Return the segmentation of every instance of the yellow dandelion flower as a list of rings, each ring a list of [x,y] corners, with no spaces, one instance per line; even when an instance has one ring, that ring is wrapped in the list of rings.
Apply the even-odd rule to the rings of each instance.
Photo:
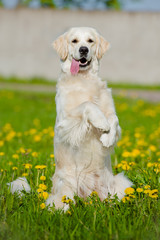
[[[14,154],[13,153],[12,158],[17,159],[19,159],[19,155],[18,154]]]
[[[44,184],[39,184],[39,188],[43,190],[46,190],[47,188],[48,187]]]
[[[147,167],[149,168],[155,165],[154,164],[154,163],[149,162],[148,164],[147,162]]]
[[[132,194],[136,191],[131,187],[125,189],[125,194],[130,195],[128,194]]]
[[[131,167],[127,164],[123,164],[125,165],[122,165],[122,169],[128,171],[130,168]]]
[[[70,199],[66,199],[65,202],[67,204],[72,203],[70,202],[74,202]]]
[[[45,134],[49,133],[48,132],[48,129],[43,129],[42,133]]]
[[[124,204],[125,202],[130,200],[130,197],[124,197],[123,196],[122,201]]]
[[[98,196],[98,193],[95,191],[94,191],[89,195],[94,196]]]
[[[42,170],[46,168],[46,165],[36,165],[35,168],[37,169],[41,169]]]
[[[132,157],[136,157],[140,155],[140,150],[137,149],[133,149],[133,152],[132,150],[131,155]]]
[[[45,181],[46,179],[46,177],[45,176],[41,176],[40,179],[41,181]]]
[[[41,165],[36,165],[35,168],[37,169],[41,169]]]
[[[154,190],[150,190],[149,195],[149,197],[157,199],[158,198],[158,194],[156,193],[158,193],[158,189],[152,189]]]
[[[43,199],[47,200],[46,199],[50,196],[49,195],[47,192],[43,192],[42,195]]]
[[[68,210],[66,213],[70,215],[71,215],[71,211]]]
[[[118,141],[117,146],[119,147],[123,145],[123,141]]]
[[[120,164],[117,164],[116,168],[118,168],[122,167],[122,163],[118,163]]]
[[[150,145],[149,148],[152,152],[155,152],[157,149],[154,145]]]
[[[155,168],[154,171],[157,175],[160,171],[158,168]]]
[[[131,194],[128,196],[131,198],[136,198],[136,196]]]
[[[154,189],[150,191],[151,194],[158,193],[158,189]]]
[[[54,162],[53,166],[55,167],[56,165]]]
[[[43,203],[40,205],[41,209],[45,209],[46,206],[45,203]]]
[[[40,142],[41,140],[41,136],[39,135],[35,135],[33,139],[35,142]]]
[[[12,129],[12,127],[10,123],[6,123],[3,128],[3,131],[6,132]]]
[[[149,197],[157,199],[158,197],[158,195],[157,194],[151,195],[153,194],[149,194]]]
[[[146,194],[150,193],[151,190],[147,189],[145,190],[144,191],[145,195]]]
[[[138,188],[135,190],[139,193],[143,192],[143,189],[142,188]]]
[[[8,164],[9,166],[13,165],[13,162],[9,161]]]
[[[150,187],[150,185],[148,185],[144,186],[145,189],[149,189]]]
[[[16,132],[12,131],[7,134],[5,139],[7,140],[5,141],[10,141],[16,136]]]
[[[37,190],[38,193],[42,193],[43,191],[43,189],[39,188]]]
[[[54,131],[51,131],[49,135],[52,137],[54,137]]]
[[[66,195],[63,196],[61,201],[64,203],[65,203],[66,199]]]
[[[19,150],[20,153],[24,154],[25,152],[25,150],[22,146]]]
[[[136,163],[134,162],[130,162],[129,165],[132,166],[136,165]]]
[[[32,168],[32,164],[27,163],[26,165],[25,163],[25,168],[27,169],[31,169]]]
[[[45,169],[46,167],[46,165],[40,165],[40,169]]]
[[[122,153],[122,157],[130,157],[131,155],[131,153],[127,151],[126,151]]]
[[[154,110],[150,109],[146,109],[143,113],[145,116],[154,117],[156,116],[156,112]]]
[[[33,135],[38,131],[34,128],[33,128],[29,130],[29,134],[32,135]]]
[[[147,143],[143,140],[145,139],[141,139],[137,141],[137,145],[140,146],[147,146]]]
[[[123,161],[125,160],[121,161],[122,164],[127,164],[127,161]]]
[[[140,155],[142,158],[146,156],[144,153],[141,153]]]
[[[4,156],[6,154],[4,152],[0,152],[0,156]]]
[[[141,136],[141,134],[137,132],[133,135],[137,138],[140,138]]]
[[[50,154],[50,158],[54,158],[54,154]]]
[[[38,157],[38,153],[36,152],[32,152],[32,156],[34,157]]]
[[[28,173],[23,173],[22,175],[23,177],[27,177],[28,175]]]
[[[27,149],[26,152],[28,153],[32,152],[32,149]]]
[[[12,170],[17,170],[19,168],[15,167],[12,167]]]
[[[0,146],[1,148],[4,144],[4,141],[0,141]]]

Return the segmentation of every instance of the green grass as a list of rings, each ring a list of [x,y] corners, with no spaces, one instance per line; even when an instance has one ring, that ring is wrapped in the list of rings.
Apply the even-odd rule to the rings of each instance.
[[[108,199],[101,203],[96,195],[91,196],[86,200],[75,198],[76,204],[70,203],[70,211],[65,213],[61,210],[49,212],[47,208],[41,209],[40,205],[46,201],[37,194],[38,184],[42,183],[40,176],[45,174],[46,178],[45,184],[49,193],[51,189],[51,182],[50,178],[53,174],[55,169],[53,154],[53,129],[56,117],[54,95],[49,94],[29,93],[6,91],[1,91],[0,94],[0,239],[22,240],[55,239],[108,239],[157,240],[160,236],[160,221],[159,217],[160,207],[159,196],[160,186],[160,104],[151,104],[140,100],[126,99],[122,97],[115,97],[115,101],[117,112],[122,130],[122,138],[119,142],[112,156],[112,163],[114,174],[123,171],[133,182],[134,193],[127,196],[124,202],[116,199]],[[31,186],[32,190],[30,194],[25,193],[22,198],[11,194],[6,184],[11,181],[24,174],[28,174],[27,179]],[[149,189],[150,193],[138,193],[136,188]],[[46,165],[46,169],[38,170],[34,167],[37,165]],[[32,169],[26,169],[24,164],[32,164]],[[154,188],[157,193],[151,193]]]
[[[12,83],[16,83],[33,84],[51,85],[55,86],[56,84],[56,80],[54,79],[50,80],[44,79],[46,78],[41,78],[37,77],[25,79],[23,78],[18,78],[15,76],[10,77],[6,77],[0,76],[0,84],[1,82]],[[139,84],[123,83],[124,82],[118,83],[113,83],[112,81],[108,80],[108,86],[112,88],[125,89],[129,89],[146,90],[160,90],[160,85],[143,85]]]
[[[19,83],[23,84],[21,83],[26,84],[36,84],[51,85],[55,86],[56,84],[56,80],[52,79],[53,80],[48,80],[44,78],[37,77],[29,78],[17,78],[16,76],[6,77],[0,76],[0,84],[1,82],[4,83]]]

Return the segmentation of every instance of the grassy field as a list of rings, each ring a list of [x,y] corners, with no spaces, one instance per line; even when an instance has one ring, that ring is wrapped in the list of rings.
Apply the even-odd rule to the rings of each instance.
[[[113,170],[115,174],[123,171],[132,180],[134,184],[132,188],[126,190],[126,197],[121,200],[107,198],[104,202],[100,202],[98,197],[95,192],[85,200],[75,197],[76,204],[65,202],[70,205],[70,209],[65,213],[61,210],[49,212],[45,204],[45,199],[47,198],[51,188],[51,182],[50,177],[53,175],[55,167],[53,151],[54,124],[56,115],[55,108],[54,95],[49,95],[34,93],[29,93],[6,91],[1,91],[0,94],[0,239],[22,240],[55,239],[111,239],[156,240],[160,238],[160,203],[159,199],[160,181],[160,104],[152,104],[139,100],[126,99],[122,97],[115,97],[115,101],[117,112],[122,130],[122,137],[112,156],[112,162]],[[30,184],[32,189],[30,194],[25,193],[20,199],[16,194],[11,194],[6,183],[10,182],[20,176],[25,176]]]
[[[56,85],[56,81],[55,79],[49,80],[44,79],[46,78],[42,78],[36,77],[27,79],[14,77],[14,76],[6,78],[8,77],[6,77],[0,76],[0,83],[9,83],[32,84],[37,85],[35,84],[45,85],[49,85],[54,86]],[[160,85],[147,85],[135,84],[120,82],[122,83],[116,82],[118,83],[113,83],[113,81],[107,80],[108,86],[112,88],[125,89],[129,89],[146,90],[160,90]]]

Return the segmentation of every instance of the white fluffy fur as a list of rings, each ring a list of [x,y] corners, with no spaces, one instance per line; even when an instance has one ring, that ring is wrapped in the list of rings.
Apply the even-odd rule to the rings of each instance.
[[[51,206],[54,202],[56,208],[62,208],[67,209],[67,205],[62,204],[62,197],[65,195],[73,199],[75,194],[84,198],[91,194],[93,190],[97,192],[101,200],[107,198],[108,194],[116,195],[121,199],[124,195],[124,190],[132,185],[132,182],[125,177],[122,172],[114,177],[112,172],[110,154],[120,135],[120,128],[113,101],[111,91],[103,81],[98,77],[99,61],[109,46],[109,43],[92,28],[73,28],[61,36],[52,44],[60,56],[61,60],[61,73],[57,87],[56,101],[57,115],[55,128],[54,149],[55,153],[56,169],[53,178],[53,183],[52,192],[46,203]],[[75,76],[71,75],[70,70],[72,58],[79,59],[79,47],[86,46],[89,50],[87,57],[87,61],[91,61],[90,65],[80,69],[79,73]],[[25,178],[20,178],[8,184],[11,188],[12,193],[17,192],[22,196],[22,189],[29,193],[30,187]],[[72,39],[78,39],[77,43],[73,45]],[[92,44],[87,40],[92,39]]]
[[[55,128],[54,149],[55,153],[56,169],[53,178],[53,184],[52,193],[47,201],[48,206],[54,203],[56,208],[60,208],[65,207],[61,200],[62,196],[66,195],[73,199],[75,194],[81,197],[85,198],[93,191],[97,191],[101,200],[107,198],[108,194],[116,195],[121,199],[124,195],[124,190],[133,184],[122,173],[115,176],[112,173],[110,155],[111,150],[117,141],[120,134],[120,128],[113,101],[111,91],[103,81],[98,77],[99,61],[109,46],[109,43],[92,28],[72,28],[56,40],[53,45],[61,59],[61,74],[57,86],[56,102],[57,112],[57,116]],[[91,64],[85,68],[81,68],[78,74],[74,76],[70,73],[71,62],[73,58],[79,59],[79,47],[86,46],[89,50],[87,57],[87,61],[91,60]],[[72,42],[73,38],[78,40],[76,44]],[[87,40],[92,39],[92,44]]]
[[[7,184],[9,186],[12,193],[13,195],[16,191],[20,197],[21,196],[24,194],[22,192],[23,190],[27,192],[31,192],[29,191],[31,190],[26,178],[25,177],[21,177],[17,179],[16,180],[11,182]]]

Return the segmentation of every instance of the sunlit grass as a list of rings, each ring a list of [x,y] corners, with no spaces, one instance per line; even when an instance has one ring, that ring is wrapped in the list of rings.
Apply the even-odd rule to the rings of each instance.
[[[152,104],[139,100],[126,99],[122,97],[116,97],[115,100],[117,112],[122,130],[122,137],[112,156],[112,163],[114,174],[122,171],[134,182],[132,188],[126,189],[126,196],[120,201],[115,197],[114,199],[108,198],[102,203],[95,192],[85,200],[79,198],[75,196],[76,205],[65,196],[63,197],[62,201],[70,205],[70,209],[65,213],[59,210],[50,212],[44,204],[51,190],[51,178],[55,169],[55,165],[53,149],[54,125],[56,116],[54,99],[54,95],[22,93],[7,91],[1,91],[0,94],[0,239],[112,239],[158,239],[160,235],[160,221],[159,217],[160,207],[159,201],[160,179],[160,104]],[[16,179],[18,177],[26,177],[32,189],[31,193],[24,193],[22,197],[10,193],[7,183]]]

